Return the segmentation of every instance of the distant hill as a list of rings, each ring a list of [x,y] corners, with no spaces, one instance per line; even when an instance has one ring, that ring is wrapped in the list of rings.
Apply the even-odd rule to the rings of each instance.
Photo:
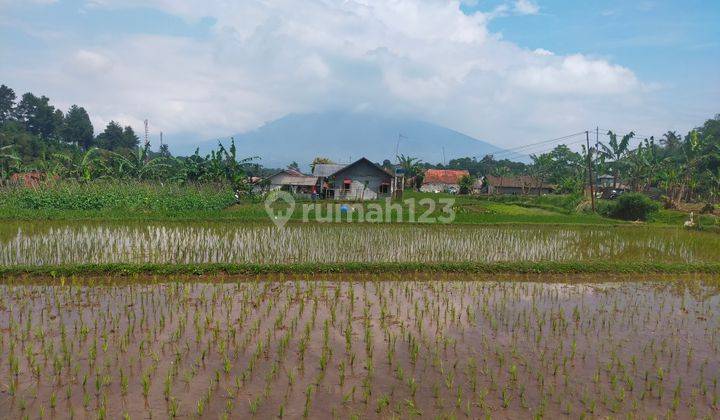
[[[450,129],[422,121],[387,117],[369,114],[329,112],[317,114],[292,114],[269,123],[253,131],[234,135],[239,156],[260,156],[262,165],[266,167],[284,167],[295,160],[305,171],[316,156],[327,157],[338,163],[344,163],[364,157],[376,162],[381,162],[385,159],[395,160],[396,146],[401,154],[416,157],[433,164],[443,162],[443,147],[446,162],[456,157],[476,156],[481,157],[487,154],[500,152],[500,148]],[[218,145],[215,140],[202,143],[200,150],[204,154]],[[399,133],[403,135],[398,145]]]

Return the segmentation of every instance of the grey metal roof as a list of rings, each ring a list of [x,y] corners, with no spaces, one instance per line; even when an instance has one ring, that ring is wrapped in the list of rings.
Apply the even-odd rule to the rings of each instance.
[[[331,175],[347,166],[346,164],[316,164],[313,170],[313,176],[320,177],[328,177]]]
[[[306,175],[294,170],[285,169],[265,179],[272,185],[286,185],[307,186],[311,186],[316,184],[318,180],[317,176]]]

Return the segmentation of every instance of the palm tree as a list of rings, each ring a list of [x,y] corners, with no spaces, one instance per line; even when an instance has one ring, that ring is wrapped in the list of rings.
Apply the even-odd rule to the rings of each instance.
[[[631,132],[623,136],[619,142],[618,139],[618,135],[609,130],[607,134],[610,138],[608,145],[600,143],[600,154],[605,158],[609,160],[609,164],[613,171],[613,188],[617,188],[617,182],[622,164],[622,159],[628,151],[629,143],[634,136],[634,132]]]

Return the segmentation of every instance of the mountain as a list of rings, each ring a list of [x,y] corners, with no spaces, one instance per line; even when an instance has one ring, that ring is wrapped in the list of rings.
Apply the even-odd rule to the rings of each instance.
[[[267,167],[285,167],[295,160],[305,171],[316,156],[326,157],[338,163],[346,163],[364,156],[375,162],[381,162],[385,159],[395,160],[396,147],[399,154],[416,157],[433,164],[443,162],[443,148],[445,161],[459,157],[476,156],[480,158],[487,154],[500,152],[500,148],[444,127],[421,121],[360,113],[329,112],[314,114],[292,114],[266,124],[254,131],[233,135],[240,157],[257,156],[263,158],[258,162]],[[207,152],[217,146],[217,141],[207,141],[201,147],[201,152]]]

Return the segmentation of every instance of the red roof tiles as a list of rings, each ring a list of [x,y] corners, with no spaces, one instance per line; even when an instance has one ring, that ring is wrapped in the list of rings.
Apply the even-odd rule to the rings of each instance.
[[[423,180],[423,184],[459,184],[460,179],[465,176],[469,176],[469,172],[466,170],[448,170],[428,169]]]

